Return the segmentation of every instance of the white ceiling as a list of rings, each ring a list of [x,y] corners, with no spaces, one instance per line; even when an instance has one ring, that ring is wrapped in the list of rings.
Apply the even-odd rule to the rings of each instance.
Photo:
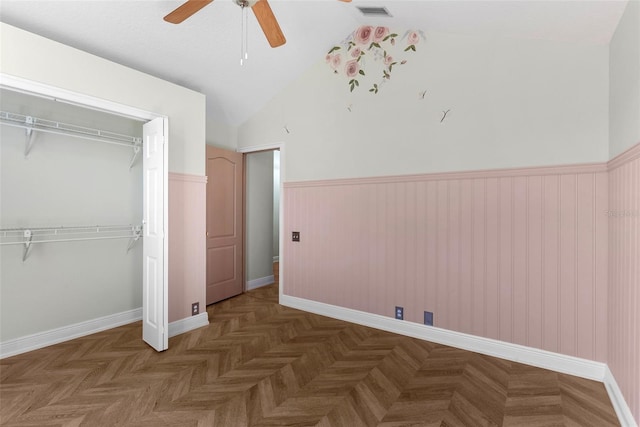
[[[284,46],[273,49],[269,47],[252,13],[249,14],[248,59],[244,66],[240,66],[241,24],[241,9],[230,0],[216,0],[180,25],[167,24],[162,18],[183,2],[177,1],[0,0],[0,15],[1,21],[203,93],[207,96],[207,117],[232,125],[239,125],[264,106],[268,100],[317,61],[324,59],[326,51],[362,24],[383,25],[399,29],[422,29],[428,35],[429,31],[539,39],[606,45],[610,40],[628,1],[605,0],[591,1],[530,1],[526,0],[492,1],[475,0],[469,1],[392,0],[382,1],[354,0],[351,4],[333,0],[269,0],[287,40]],[[394,17],[373,19],[366,18],[355,8],[358,6],[385,6]]]

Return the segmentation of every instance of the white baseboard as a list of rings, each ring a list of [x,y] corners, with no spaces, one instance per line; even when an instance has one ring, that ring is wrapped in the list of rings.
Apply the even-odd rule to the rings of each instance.
[[[467,334],[395,319],[393,318],[313,301],[290,296],[283,295],[280,303],[287,306],[383,330],[480,353],[568,374],[599,381],[603,381],[605,376],[606,364],[585,359],[560,354],[525,346]]]
[[[0,359],[31,351],[98,332],[113,328],[138,321],[142,319],[142,308],[135,309],[102,317],[26,336],[6,341],[0,343]]]
[[[247,281],[246,285],[246,289],[247,291],[255,289],[264,286],[269,285],[274,283],[275,279],[274,280],[274,275],[269,275],[271,276],[267,276],[260,278],[248,281]]]
[[[279,256],[274,256],[273,259],[274,264],[275,262],[279,262]]]
[[[280,304],[290,307],[374,328],[484,354],[580,377],[603,382],[606,388],[622,427],[638,427],[620,389],[607,365],[603,363],[496,340],[424,325],[319,302],[281,294]]]
[[[120,326],[142,320],[142,308],[136,309],[78,323],[10,340],[0,343],[0,359],[13,356],[70,340]],[[169,338],[204,326],[209,324],[207,311],[198,315],[172,322],[168,326]]]
[[[605,378],[606,364],[602,363],[501,341],[395,319],[393,318],[346,308],[286,295],[282,295],[280,302],[282,305],[391,332],[480,353],[589,379],[601,381]]]
[[[202,327],[209,325],[208,315],[209,314],[205,311],[200,314],[169,323],[168,328],[169,334],[169,338],[173,337],[180,334]]]
[[[615,411],[622,426],[625,427],[638,427],[638,425],[634,419],[633,415],[612,373],[608,367],[605,369],[605,376],[603,382],[610,398]]]

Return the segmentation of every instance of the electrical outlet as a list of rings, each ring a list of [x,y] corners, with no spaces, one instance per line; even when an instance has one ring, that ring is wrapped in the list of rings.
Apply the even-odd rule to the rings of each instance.
[[[199,304],[200,303],[196,302],[192,304],[192,315],[196,315],[199,314]]]
[[[428,326],[433,326],[433,312],[425,311],[424,312],[424,324]]]
[[[403,320],[403,311],[404,311],[403,307],[397,306],[395,308],[395,318],[399,320]]]
[[[293,231],[292,234],[292,241],[295,242],[299,242],[300,240],[300,232],[296,231]]]

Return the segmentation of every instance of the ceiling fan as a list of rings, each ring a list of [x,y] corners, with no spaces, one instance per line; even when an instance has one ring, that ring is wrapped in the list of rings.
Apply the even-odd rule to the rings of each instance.
[[[253,10],[254,14],[264,33],[271,47],[277,47],[285,44],[286,40],[269,4],[267,0],[234,0],[234,2],[243,8],[248,6]],[[187,1],[167,15],[163,19],[169,23],[178,24],[185,20],[213,1],[214,0],[187,0]],[[345,2],[351,2],[351,0],[339,0]]]

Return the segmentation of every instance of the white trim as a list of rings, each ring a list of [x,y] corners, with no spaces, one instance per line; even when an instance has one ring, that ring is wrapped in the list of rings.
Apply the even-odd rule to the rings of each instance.
[[[208,178],[206,175],[204,176],[189,174],[169,172],[168,177],[169,181],[189,182],[193,182],[197,183],[206,184],[208,180]]]
[[[279,262],[279,256],[274,256],[273,259],[274,264],[275,262]]]
[[[35,350],[102,331],[138,321],[142,319],[142,308],[138,308],[132,310],[105,316],[98,318],[30,335],[10,340],[0,343],[0,359]]]
[[[284,143],[274,143],[272,144],[266,144],[249,146],[238,148],[236,151],[243,154],[262,151],[278,150],[282,151],[284,147]],[[282,166],[282,160],[281,163]]]
[[[162,305],[163,313],[163,327],[166,327],[164,334],[164,350],[168,349],[168,342],[170,330],[169,325],[169,264],[170,260],[169,255],[169,178],[169,122],[168,117],[164,117],[163,122],[163,169],[162,173],[163,187],[162,203],[163,217],[163,294],[163,301]]]
[[[625,427],[638,427],[633,415],[613,375],[608,366],[607,365],[603,382],[610,398],[615,411],[622,426]]]
[[[198,328],[207,326],[209,325],[208,314],[206,311],[197,315],[189,317],[169,323],[168,328],[168,337],[170,338],[180,334],[182,334]]]
[[[484,354],[580,377],[598,381],[604,381],[607,365],[603,363],[510,343],[405,321],[383,316],[290,296],[284,295],[279,302],[283,305],[334,318],[391,332]]]
[[[0,73],[0,87],[4,87],[10,90],[15,90],[35,96],[47,98],[51,100],[97,110],[121,116],[140,121],[148,121],[158,117],[167,117],[158,114],[90,95],[71,91],[61,88],[11,75],[4,73]]]
[[[260,278],[252,280],[246,282],[246,290],[248,291],[262,287],[268,285],[273,284],[275,280],[273,275],[269,275],[271,276],[267,276]]]

